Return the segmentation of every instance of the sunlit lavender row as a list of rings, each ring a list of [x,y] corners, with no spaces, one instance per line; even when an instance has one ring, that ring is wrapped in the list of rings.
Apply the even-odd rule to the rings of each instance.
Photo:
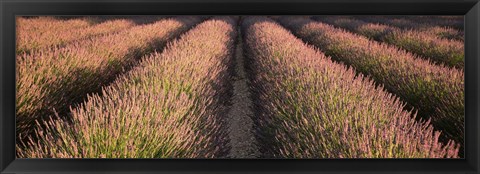
[[[102,86],[107,84],[112,81],[118,74],[123,72],[134,64],[140,57],[157,49],[162,49],[168,41],[178,36],[200,21],[200,17],[181,17],[179,18],[164,19],[152,24],[137,26],[122,32],[89,39],[70,44],[62,48],[53,48],[31,53],[32,54],[25,53],[17,56],[16,85],[17,92],[16,109],[17,117],[16,121],[17,125],[17,132],[21,138],[30,132],[35,120],[55,112],[63,112],[68,109],[71,105],[83,101],[87,94],[94,92],[98,92]]]
[[[431,60],[440,64],[444,64],[450,66],[462,68],[464,67],[464,46],[463,41],[459,41],[439,38],[433,34],[431,30],[427,31],[409,30],[404,30],[391,26],[381,24],[369,23],[349,17],[337,16],[331,17],[333,16],[324,17],[326,16],[317,16],[315,19],[359,34],[378,41],[382,41],[394,45],[423,57],[428,58]]]
[[[376,16],[375,16],[351,16],[358,19],[368,22],[384,24],[389,25],[403,29],[420,31],[430,33],[439,38],[448,39],[452,39],[464,42],[464,32],[461,30],[446,26],[432,25],[433,24],[423,23],[420,19],[420,21],[416,20],[408,19],[401,17]],[[461,18],[460,21],[463,21],[463,18]]]
[[[17,18],[16,91],[16,154],[18,158],[460,158],[464,157],[464,124],[465,118],[463,17],[455,16],[87,16],[30,16]]]
[[[38,137],[27,142],[26,149],[19,145],[20,157],[49,158],[53,157],[82,158],[199,158],[215,157],[223,152],[222,146],[225,142],[225,135],[221,116],[224,112],[224,98],[227,91],[227,80],[229,76],[227,69],[234,47],[233,43],[236,33],[234,26],[236,21],[232,18],[224,17],[212,19],[202,23],[171,44],[161,53],[157,52],[147,57],[137,67],[127,74],[119,78],[111,85],[105,88],[101,94],[90,96],[87,102],[83,103],[80,107],[72,109],[72,122],[50,119],[45,122],[46,128],[36,132]]]
[[[358,71],[370,76],[377,82],[385,86],[386,89],[393,93],[398,95],[402,100],[406,102],[425,119],[432,119],[432,122],[436,129],[443,131],[445,136],[463,144],[464,130],[464,74],[461,70],[437,65],[391,46],[370,40],[366,38],[337,29],[330,25],[300,17],[285,17],[280,19],[281,23],[292,29],[292,31],[302,38],[315,45],[334,59],[355,67]]]
[[[414,114],[403,110],[403,103],[380,87],[375,87],[373,81],[361,75],[356,76],[355,71],[333,61],[322,53],[305,44],[279,25],[266,18],[258,17],[245,19],[246,41],[251,59],[251,68],[254,73],[254,87],[258,97],[259,112],[257,116],[259,129],[263,146],[274,156],[279,157],[302,158],[395,158],[418,157],[431,158],[456,157],[458,149],[451,140],[446,146],[438,142],[440,132],[434,132],[428,121],[415,123]]]

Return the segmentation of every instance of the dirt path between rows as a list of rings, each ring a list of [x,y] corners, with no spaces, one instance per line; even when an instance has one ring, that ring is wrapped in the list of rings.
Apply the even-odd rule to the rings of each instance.
[[[242,35],[240,29],[238,29],[238,38],[235,50],[234,65],[235,71],[234,75],[232,104],[228,114],[229,134],[231,150],[227,158],[258,158],[260,155],[253,128],[253,122],[251,118],[253,115],[253,104],[247,76],[245,68]]]

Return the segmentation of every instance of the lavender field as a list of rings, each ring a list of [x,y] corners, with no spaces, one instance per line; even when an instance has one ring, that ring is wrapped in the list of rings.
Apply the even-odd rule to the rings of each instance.
[[[38,16],[40,17],[17,17],[16,96],[16,153],[18,158],[296,158],[464,158],[464,45],[463,16],[104,16],[70,17]]]

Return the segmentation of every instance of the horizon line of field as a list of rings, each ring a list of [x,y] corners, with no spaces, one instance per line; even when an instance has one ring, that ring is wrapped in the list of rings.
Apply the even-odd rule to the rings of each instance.
[[[402,31],[411,29],[418,25],[421,30],[414,29],[423,35],[432,35],[437,37],[437,39],[446,40],[444,35],[454,35],[453,38],[458,40],[463,41],[463,33],[456,33],[456,30],[450,31],[451,28],[447,28],[443,31],[436,31],[434,28],[438,26],[425,25],[429,27],[425,27],[417,23],[410,23],[408,24],[391,22],[398,19],[394,19],[380,16],[371,17],[359,16],[339,16],[331,17],[315,16],[314,19],[339,27],[347,29],[378,41],[385,42],[399,47],[413,53],[418,54],[423,58],[424,57],[434,61],[439,61],[434,59],[435,55],[422,54],[420,50],[414,50],[419,46],[413,47],[404,46],[400,43],[393,42],[389,40],[385,40],[386,35],[394,33],[387,33],[387,30],[397,30],[397,26],[402,27]],[[117,26],[115,22],[122,22],[128,18],[111,18],[114,22],[106,20],[108,19],[98,19],[94,17],[89,17],[84,20],[93,21],[92,25],[75,28],[81,31],[75,38],[64,38],[60,36],[54,37],[60,39],[57,43],[49,44],[44,43],[42,44],[37,43],[34,45],[40,45],[37,47],[56,47],[68,45],[69,43],[85,39],[98,37],[104,34],[111,34],[135,26],[130,23],[149,23],[161,19],[161,17],[146,19],[139,19],[138,17],[130,18],[127,24],[120,23]],[[451,42],[440,43],[432,46],[433,47],[439,46],[446,47],[447,45],[462,45],[461,43],[453,41]],[[455,54],[459,54],[460,57],[464,57],[462,53],[463,51],[463,46],[460,46],[459,49],[455,50]],[[439,50],[434,50],[433,53],[445,53],[445,57],[452,57],[454,53],[439,52]],[[25,40],[32,43],[32,40],[41,40],[39,39],[23,39],[19,36],[19,44],[22,45],[22,41]],[[428,43],[436,42],[431,37],[428,40],[424,42],[423,46],[428,46]],[[335,22],[339,19],[348,19],[339,24]],[[71,25],[70,27],[60,29],[60,31],[69,29],[71,27],[75,27],[75,25]],[[26,32],[25,36],[37,36],[39,35],[29,34]],[[21,48],[16,49],[22,52],[28,52]],[[372,32],[381,32],[369,35],[368,31]],[[51,33],[45,37],[51,37],[53,33]],[[371,27],[371,29],[363,27],[365,26]],[[380,31],[374,31],[381,27]],[[96,31],[104,29],[108,31]],[[33,48],[34,43],[29,45]],[[18,35],[23,36],[20,31]],[[462,68],[463,68],[463,65],[457,65]],[[440,49],[440,51],[444,51],[446,49]],[[376,22],[375,24],[367,22]],[[80,31],[74,30],[74,33]],[[401,19],[405,21],[409,19]],[[346,22],[351,24],[343,24]],[[366,21],[366,22],[361,22],[361,20]],[[363,31],[358,28],[362,29],[367,31]],[[56,32],[59,33],[66,33],[64,32]],[[44,31],[40,33],[46,33]],[[70,34],[71,37],[74,34]]]

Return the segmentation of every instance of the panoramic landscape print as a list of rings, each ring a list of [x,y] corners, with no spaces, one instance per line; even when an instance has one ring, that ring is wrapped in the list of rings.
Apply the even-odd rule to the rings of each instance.
[[[266,158],[317,159],[356,158],[464,158],[464,16],[67,16],[29,16],[16,18],[16,158]]]

